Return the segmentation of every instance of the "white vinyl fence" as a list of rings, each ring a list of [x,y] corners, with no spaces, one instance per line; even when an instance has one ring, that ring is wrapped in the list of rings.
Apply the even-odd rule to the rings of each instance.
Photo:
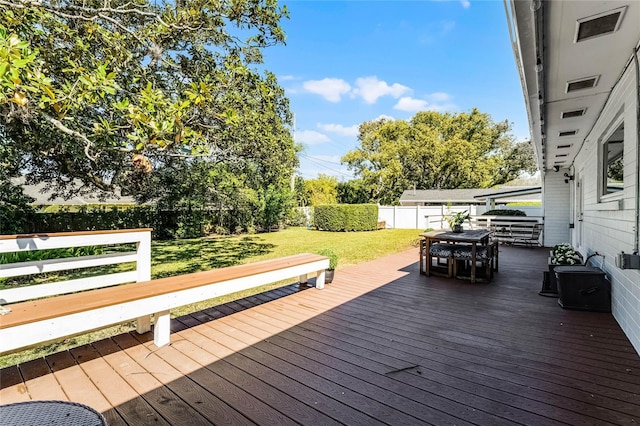
[[[454,206],[448,207],[443,205],[441,206],[379,206],[378,221],[386,221],[386,228],[407,229],[419,229],[424,230],[428,228],[443,229],[448,227],[445,218],[448,214],[467,210],[473,216],[480,215],[487,210],[485,206]],[[527,216],[543,216],[542,206],[524,206],[520,207],[508,208],[524,211]]]

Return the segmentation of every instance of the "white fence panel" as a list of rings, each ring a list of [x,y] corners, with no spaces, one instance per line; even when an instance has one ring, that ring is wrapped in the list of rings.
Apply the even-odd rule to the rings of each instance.
[[[480,215],[487,210],[484,205],[460,206],[453,206],[449,207],[443,205],[439,206],[379,206],[378,211],[378,221],[386,221],[386,228],[405,229],[419,229],[424,230],[428,228],[439,229],[447,229],[448,225],[446,221],[446,216],[451,213],[467,211],[473,216]],[[543,211],[541,206],[528,206],[514,208],[524,211],[528,217],[543,217]],[[497,209],[505,209],[508,207],[498,205]]]

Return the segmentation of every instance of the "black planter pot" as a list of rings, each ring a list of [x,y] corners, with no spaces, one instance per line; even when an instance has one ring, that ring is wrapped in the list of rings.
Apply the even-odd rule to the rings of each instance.
[[[462,233],[463,231],[463,226],[461,225],[454,225],[453,228],[453,232],[458,233]]]
[[[325,283],[328,284],[332,282],[334,278],[335,270],[331,269],[327,269],[326,271],[325,269]]]

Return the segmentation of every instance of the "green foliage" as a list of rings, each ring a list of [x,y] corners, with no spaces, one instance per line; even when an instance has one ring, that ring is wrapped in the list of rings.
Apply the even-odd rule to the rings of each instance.
[[[29,224],[34,218],[35,210],[29,205],[34,199],[23,194],[22,189],[14,185],[7,179],[2,179],[3,171],[0,171],[0,234],[15,234],[22,233],[28,228]]]
[[[169,2],[113,0],[107,4],[76,0],[35,2],[17,1],[4,2],[0,10],[0,139],[12,151],[9,162],[0,154],[0,161],[12,177],[25,172],[33,182],[50,182],[57,195],[67,197],[89,193],[107,197],[119,186],[138,198],[161,200],[160,205],[185,203],[222,204],[228,209],[235,190],[258,190],[288,179],[297,164],[296,147],[291,136],[289,102],[275,76],[262,67],[262,50],[286,40],[279,21],[288,17],[287,8],[272,0],[189,0]],[[186,181],[172,192],[164,184],[170,176]],[[223,193],[218,193],[213,183],[225,182]],[[194,182],[202,184],[191,194],[188,189]]]
[[[277,187],[270,185],[267,189],[263,191],[261,198],[262,203],[261,206],[261,224],[265,230],[269,231],[273,227],[278,225],[283,222],[286,215],[291,206],[292,200],[290,192],[286,189]]]
[[[368,231],[377,229],[378,206],[371,204],[355,204],[353,205],[337,204],[335,205],[325,205],[315,206],[314,211],[314,225],[318,230],[333,231]]]
[[[318,178],[304,181],[305,198],[308,202],[308,206],[316,206],[326,204],[337,204],[337,188],[338,182],[336,177],[322,174],[318,174]]]
[[[285,221],[285,225],[292,226],[305,227],[309,224],[309,220],[303,210],[299,208],[291,208],[289,211]]]
[[[362,180],[358,179],[354,179],[346,182],[339,182],[337,185],[337,202],[341,204],[358,204],[369,203],[371,199],[370,193],[366,189]]]
[[[506,209],[497,209],[495,210],[489,210],[483,213],[482,215],[504,216],[526,216],[525,212],[520,210]]]
[[[334,270],[337,268],[338,260],[338,256],[336,252],[332,249],[328,248],[325,249],[317,250],[317,254],[328,257],[329,259],[329,270]]]
[[[470,220],[471,216],[466,209],[465,211],[452,213],[446,216],[446,219],[450,227],[451,228],[452,228],[456,225],[462,225],[466,220]]]
[[[343,156],[342,160],[362,181],[372,200],[384,204],[394,204],[405,189],[415,186],[421,189],[486,188],[509,181],[519,176],[522,171],[535,171],[536,165],[532,146],[529,142],[515,143],[508,122],[494,123],[489,115],[474,109],[469,113],[457,113],[419,112],[410,121],[382,119],[361,124],[359,128],[359,147]]]
[[[102,254],[104,251],[103,247],[99,246],[87,246],[83,247],[77,247],[56,249],[25,251],[6,253],[0,253],[0,264],[16,263],[20,262],[42,260],[86,256]]]

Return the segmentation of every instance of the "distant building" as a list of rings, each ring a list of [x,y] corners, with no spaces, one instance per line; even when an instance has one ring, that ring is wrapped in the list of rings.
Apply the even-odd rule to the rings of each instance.
[[[541,202],[541,186],[514,187],[510,187],[482,189],[458,189],[436,190],[405,190],[401,196],[399,201],[401,206],[431,206],[440,205],[463,206],[495,204],[495,200],[499,200],[499,204],[505,204],[513,202]]]
[[[79,195],[68,199],[57,197],[51,198],[53,191],[46,189],[46,183],[41,183],[33,185],[25,184],[25,178],[17,178],[12,180],[13,184],[22,187],[24,194],[35,199],[32,205],[47,206],[52,205],[71,206],[94,205],[129,204],[133,205],[136,204],[134,198],[129,196],[120,196],[117,194],[101,199],[94,195],[88,194]]]

